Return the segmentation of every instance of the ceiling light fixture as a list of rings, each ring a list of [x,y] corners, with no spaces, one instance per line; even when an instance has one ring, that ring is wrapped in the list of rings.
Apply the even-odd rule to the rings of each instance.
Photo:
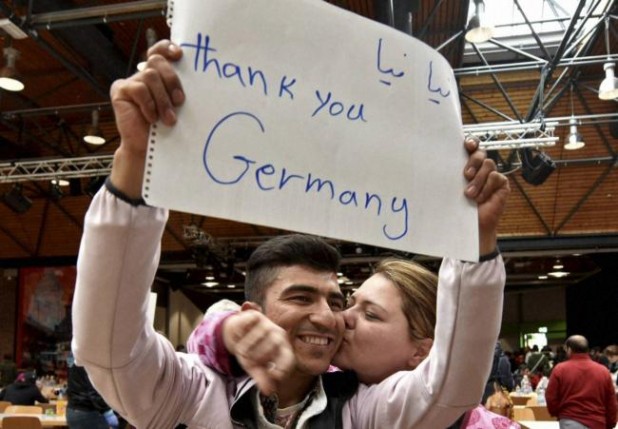
[[[616,78],[614,73],[615,69],[615,64],[611,60],[610,55],[609,32],[609,17],[605,17],[605,41],[608,58],[608,62],[604,63],[604,68],[606,76],[604,80],[601,82],[598,95],[601,100],[612,100],[618,98],[618,78]]]
[[[157,35],[155,31],[152,27],[146,29],[145,35],[147,46],[146,50],[142,56],[142,60],[137,65],[137,70],[142,71],[146,68],[147,62],[147,52],[157,41]]]
[[[106,143],[106,139],[105,139],[101,130],[99,127],[99,111],[95,109],[92,112],[92,120],[91,124],[88,128],[86,133],[83,138],[84,142],[94,145],[101,145]]]
[[[210,281],[201,283],[203,286],[209,287],[207,288],[212,288],[219,285],[219,283],[215,281]]]
[[[2,196],[3,201],[10,209],[19,214],[22,214],[28,211],[32,205],[32,201],[27,197],[23,193],[23,189],[22,184],[16,183],[11,189]]]
[[[555,270],[560,270],[564,268],[564,266],[560,259],[558,257],[555,262],[552,268]]]
[[[52,179],[51,182],[51,184],[63,187],[66,187],[70,185],[70,183],[68,180],[62,179]]]
[[[60,180],[55,180],[55,179],[50,181],[50,188],[49,193],[51,198],[56,201],[60,200],[64,195],[64,191],[61,188]],[[67,183],[68,186],[68,181],[62,181]]]
[[[18,75],[19,75],[16,66],[16,61],[19,56],[19,51],[9,46],[4,48],[3,53],[6,62],[4,67],[0,71],[0,88],[7,90],[7,91],[18,92],[24,90],[24,84],[19,80]]]
[[[570,94],[571,116],[569,120],[569,127],[570,131],[567,137],[567,141],[564,146],[564,149],[569,150],[577,150],[583,148],[585,145],[582,136],[577,129],[577,121],[574,114],[573,99],[573,85],[571,82]]]
[[[567,272],[561,271],[555,271],[553,272],[549,272],[548,275],[557,278],[562,278],[567,276],[571,273]]]
[[[485,16],[485,4],[483,0],[473,0],[475,5],[475,10],[474,14],[470,19],[467,26],[467,30],[465,36],[465,40],[471,43],[481,43],[486,42],[493,37],[494,28],[490,25],[487,24]]]
[[[583,140],[582,135],[578,132],[577,127],[577,121],[574,116],[569,119],[569,125],[570,131],[567,138],[567,143],[563,146],[567,150],[577,150],[582,148],[585,146],[585,142]]]

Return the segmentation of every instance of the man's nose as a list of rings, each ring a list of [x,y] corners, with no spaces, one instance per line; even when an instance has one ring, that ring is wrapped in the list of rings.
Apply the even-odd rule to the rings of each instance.
[[[311,322],[318,326],[331,330],[335,329],[337,326],[337,317],[330,306],[327,300],[319,300],[316,304],[313,312],[310,317]]]

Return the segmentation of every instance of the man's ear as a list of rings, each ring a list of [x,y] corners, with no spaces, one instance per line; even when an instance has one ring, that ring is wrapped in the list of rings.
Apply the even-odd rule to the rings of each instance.
[[[241,311],[254,310],[263,313],[262,307],[258,304],[254,302],[250,301],[246,301],[242,303],[241,307]]]
[[[409,367],[412,369],[416,368],[428,355],[430,351],[433,344],[433,339],[429,338],[414,341],[416,347],[411,357],[409,358],[408,363]]]

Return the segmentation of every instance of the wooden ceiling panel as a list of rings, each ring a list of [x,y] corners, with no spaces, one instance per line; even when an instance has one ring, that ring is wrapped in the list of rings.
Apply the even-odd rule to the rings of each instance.
[[[51,202],[48,210],[48,214],[43,231],[41,245],[37,256],[49,255],[58,256],[68,256],[75,255],[78,249],[83,229],[85,211],[91,199],[87,196],[68,197],[68,188],[62,188],[67,195],[59,200]]]
[[[1,221],[0,230],[3,236],[0,247],[0,258],[6,258],[35,257],[40,228],[44,218],[44,210],[49,201],[43,199],[33,200],[30,210],[23,214],[18,214],[9,209],[5,204],[0,205],[0,217]],[[10,250],[17,250],[17,254],[12,254]]]

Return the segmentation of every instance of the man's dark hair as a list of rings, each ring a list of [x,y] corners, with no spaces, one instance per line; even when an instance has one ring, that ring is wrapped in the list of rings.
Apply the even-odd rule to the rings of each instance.
[[[337,272],[340,261],[339,251],[319,237],[299,234],[292,234],[275,237],[261,245],[254,251],[247,262],[245,284],[245,299],[262,305],[264,301],[266,289],[274,282],[280,268],[297,265],[323,272]]]
[[[586,338],[580,335],[573,335],[566,340],[565,345],[568,349],[569,347],[573,353],[589,353],[589,347],[588,342]]]

